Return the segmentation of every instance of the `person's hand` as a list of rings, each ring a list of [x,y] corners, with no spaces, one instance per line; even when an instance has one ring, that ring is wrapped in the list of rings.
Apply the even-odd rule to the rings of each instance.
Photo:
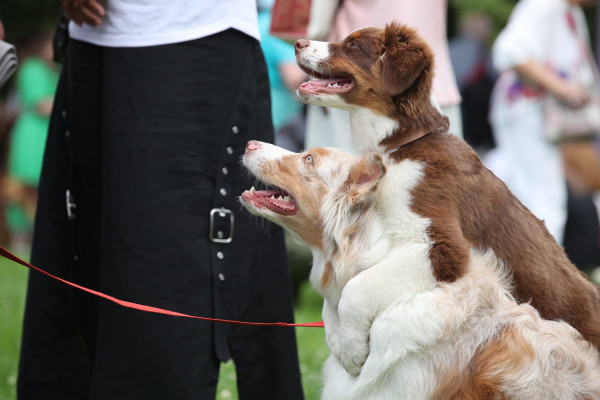
[[[97,0],[62,0],[63,11],[70,17],[73,22],[81,27],[83,23],[93,26],[99,26],[102,22],[102,18],[105,14],[104,8],[99,4]]]
[[[0,21],[0,40],[4,40],[5,36],[5,32],[4,27],[1,20]]]
[[[558,98],[563,102],[571,107],[576,108],[580,107],[584,105],[590,101],[590,96],[581,86],[570,83],[565,81],[561,84],[556,86],[552,92]]]

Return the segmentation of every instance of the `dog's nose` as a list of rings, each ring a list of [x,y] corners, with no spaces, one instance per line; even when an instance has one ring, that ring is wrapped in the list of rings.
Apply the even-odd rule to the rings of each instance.
[[[296,51],[298,51],[309,46],[310,44],[310,40],[304,39],[300,39],[296,41],[295,46]]]
[[[256,141],[252,140],[248,142],[246,146],[246,151],[250,151],[255,150],[259,148],[259,143]]]

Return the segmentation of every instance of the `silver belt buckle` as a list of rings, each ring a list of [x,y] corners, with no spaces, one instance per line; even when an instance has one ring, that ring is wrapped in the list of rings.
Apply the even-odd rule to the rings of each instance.
[[[228,243],[232,242],[233,238],[234,222],[234,215],[232,211],[228,209],[224,208],[215,208],[210,211],[210,220],[209,237],[212,242],[217,243]],[[221,231],[214,232],[215,222],[215,218],[227,218],[229,215],[229,236],[224,238],[225,234]]]

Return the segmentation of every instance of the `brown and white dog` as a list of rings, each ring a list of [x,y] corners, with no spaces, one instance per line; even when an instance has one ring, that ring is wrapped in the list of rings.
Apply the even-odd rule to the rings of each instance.
[[[372,153],[356,157],[337,149],[315,149],[298,155],[266,143],[250,141],[247,146],[243,161],[252,174],[274,188],[266,191],[248,190],[241,195],[242,204],[252,213],[266,218],[290,230],[311,247],[314,259],[310,277],[311,283],[324,297],[323,315],[327,340],[331,353],[324,367],[323,399],[357,400],[374,399],[600,399],[600,361],[595,347],[581,338],[580,333],[564,322],[542,320],[536,310],[528,304],[517,305],[510,293],[508,273],[491,251],[470,250],[463,264],[450,263],[445,270],[456,277],[451,281],[437,274],[432,256],[436,242],[429,232],[434,220],[413,210],[419,187],[429,182],[426,161],[408,158],[385,162],[380,154]]]
[[[424,179],[416,184],[411,193],[410,210],[428,220],[427,235],[432,243],[429,253],[436,281],[452,283],[468,273],[471,249],[491,250],[506,264],[514,283],[514,295],[520,301],[530,301],[545,319],[562,319],[577,328],[587,340],[600,349],[600,294],[597,287],[573,265],[540,221],[510,193],[505,184],[483,166],[475,153],[464,141],[448,133],[447,118],[440,113],[431,97],[434,56],[428,46],[413,29],[393,23],[382,29],[368,28],[355,31],[342,41],[334,43],[300,40],[296,44],[297,62],[304,71],[317,79],[302,84],[297,92],[305,103],[346,109],[350,115],[350,135],[355,146],[360,152],[374,151],[382,155],[387,165],[409,161],[422,164]]]

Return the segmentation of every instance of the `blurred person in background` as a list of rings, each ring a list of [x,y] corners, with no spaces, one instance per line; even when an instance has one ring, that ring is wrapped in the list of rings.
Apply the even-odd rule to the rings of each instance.
[[[598,83],[593,72],[594,62],[589,53],[589,37],[585,17],[581,7],[595,4],[596,0],[521,0],[516,5],[506,26],[499,35],[493,47],[493,61],[500,75],[493,92],[490,118],[497,147],[486,158],[486,164],[502,179],[506,182],[509,188],[536,216],[545,222],[547,228],[559,244],[566,245],[565,229],[567,221],[568,190],[565,163],[560,147],[546,138],[545,105],[546,96],[552,96],[571,107],[579,107],[591,100],[587,88],[593,88],[598,95]],[[586,243],[592,246],[598,259],[598,218],[592,206],[593,217],[586,217],[595,232],[588,232]],[[597,160],[593,159],[591,167],[597,169]],[[567,253],[572,260],[575,255],[567,249]]]
[[[0,102],[0,243],[9,243],[10,239],[10,233],[7,226],[6,217],[6,210],[7,202],[6,193],[4,193],[4,187],[8,181],[6,175],[7,161],[9,136],[13,125],[17,115],[16,111],[10,109],[6,106],[6,102],[4,100]],[[0,40],[5,40],[5,29],[1,19],[0,20]]]
[[[489,110],[489,102],[497,74],[492,65],[490,46],[493,27],[490,17],[482,13],[468,13],[459,23],[460,33],[449,41],[449,47],[452,65],[454,70],[461,97],[461,111],[464,139],[481,154],[495,146],[488,118]]]
[[[275,0],[258,0],[258,20],[261,37],[261,47],[264,53],[269,75],[273,123],[275,131],[275,142],[279,146],[294,152],[303,151],[304,141],[305,119],[303,113],[303,106],[297,97],[295,92],[300,84],[306,79],[306,75],[297,65],[295,55],[295,49],[293,45],[270,34],[269,31],[271,23],[271,9]]]
[[[11,236],[11,246],[17,251],[25,251],[29,249],[37,200],[37,192],[53,100],[58,78],[58,68],[53,61],[52,34],[51,30],[43,30],[28,36],[24,41],[19,52],[21,63],[16,75],[15,98],[19,106],[19,114],[12,128],[9,141],[7,176],[3,181],[2,190],[7,202],[7,223]]]
[[[125,300],[199,316],[233,320],[267,322],[293,321],[292,297],[282,229],[272,224],[258,227],[247,212],[237,207],[236,197],[255,182],[242,172],[239,160],[249,139],[274,141],[267,71],[260,45],[255,0],[218,0],[191,2],[184,0],[140,2],[136,0],[63,0],[64,11],[70,16],[65,58],[53,108],[39,189],[31,262],[50,273]],[[29,274],[17,387],[18,399],[145,399],[215,399],[221,363],[234,359],[239,395],[242,399],[303,399],[294,329],[269,326],[240,326],[152,314],[123,308],[50,280],[36,272]]]
[[[462,137],[462,124],[460,106],[461,99],[450,60],[446,28],[447,8],[447,0],[415,0],[407,1],[385,0],[343,0],[336,12],[326,41],[338,41],[343,39],[354,30],[366,27],[375,27],[384,28],[386,24],[394,21],[414,27],[431,47],[435,57],[435,74],[433,84],[434,95],[444,114],[450,118],[450,132]],[[339,147],[351,152],[355,152],[349,138],[349,115],[344,110],[314,106],[308,106],[306,138],[306,148],[317,147]]]

